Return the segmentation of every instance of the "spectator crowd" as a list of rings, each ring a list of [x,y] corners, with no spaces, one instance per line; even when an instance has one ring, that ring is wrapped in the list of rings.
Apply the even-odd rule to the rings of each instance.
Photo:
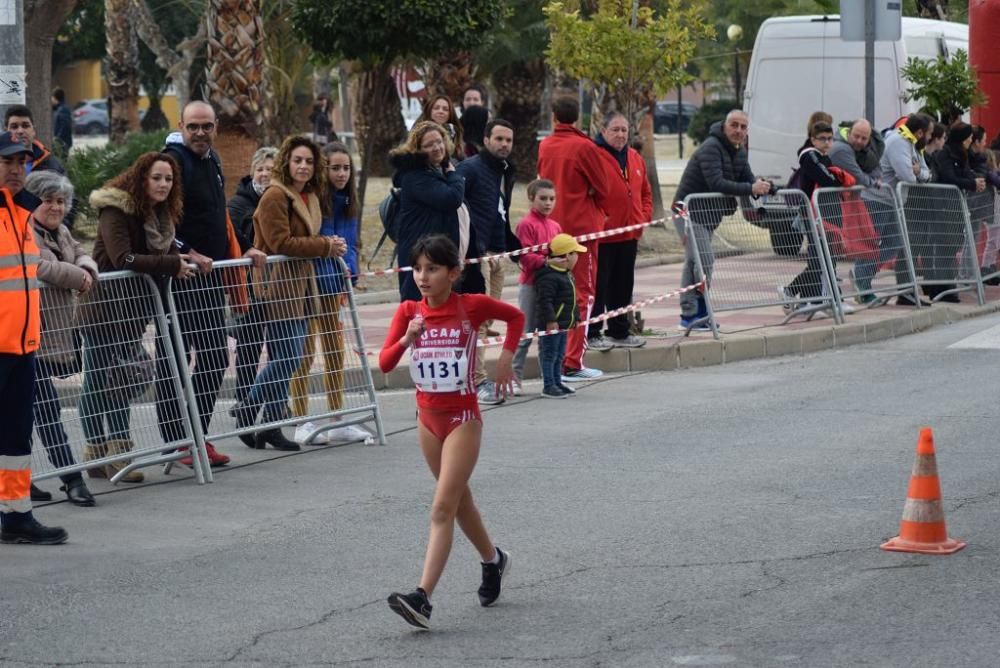
[[[152,386],[159,434],[164,444],[184,443],[186,410],[171,368],[172,342],[147,301],[117,299],[101,274],[125,270],[149,276],[176,307],[176,326],[194,390],[193,418],[201,432],[209,435],[225,373],[231,364],[229,338],[235,339],[235,403],[230,410],[246,446],[291,451],[307,444],[360,440],[370,435],[358,427],[310,418],[309,374],[318,355],[323,363],[323,401],[331,414],[345,407],[344,294],[358,275],[357,231],[360,211],[352,153],[340,142],[318,143],[333,134],[321,99],[310,118],[312,132],[257,150],[233,197],[227,201],[222,166],[215,149],[216,111],[204,102],[189,102],[162,151],[147,153],[89,196],[98,224],[94,251],[88,254],[71,233],[74,189],[58,159],[36,137],[31,109],[9,107],[0,145],[0,418],[9,434],[0,453],[0,504],[3,542],[54,544],[67,540],[64,529],[44,526],[33,517],[31,502],[52,499],[30,482],[33,431],[56,469],[76,464],[61,417],[60,397],[53,380],[82,372],[78,415],[85,440],[83,462],[115,459],[86,468],[89,475],[136,483],[145,478],[126,458],[134,447],[130,405]],[[391,152],[399,267],[411,264],[411,252],[423,238],[439,235],[449,238],[465,260],[543,245],[548,248],[463,265],[456,292],[500,296],[512,260],[518,264],[518,305],[525,315],[525,333],[537,331],[544,398],[563,399],[573,395],[572,383],[599,378],[602,371],[584,366],[584,351],[642,347],[646,342],[624,314],[579,327],[578,323],[631,304],[640,229],[584,242],[575,238],[651,221],[653,197],[644,159],[629,141],[629,122],[617,111],[604,115],[596,138],[581,131],[577,96],[557,96],[552,105],[553,132],[540,142],[535,179],[526,185],[531,210],[518,222],[510,220],[516,169],[510,158],[517,138],[512,124],[489,114],[486,90],[473,84],[457,106],[448,96],[432,96],[403,143]],[[901,234],[891,190],[900,182],[952,184],[965,192],[972,221],[985,240],[981,247],[968,247],[953,231],[963,220],[942,208],[933,224],[907,226],[908,241],[923,276],[937,281],[923,290],[928,299],[959,300],[947,283],[960,281],[970,262],[979,262],[983,275],[997,275],[1000,137],[989,146],[985,129],[960,122],[947,127],[916,113],[879,132],[863,119],[840,123],[819,111],[809,119],[793,185],[809,195],[817,188],[858,185],[875,234],[875,250],[850,272],[862,305],[874,300],[870,284],[881,267],[891,266],[900,284],[906,281]],[[713,275],[712,239],[724,219],[744,201],[773,193],[774,185],[753,175],[746,148],[752,120],[736,109],[714,126],[687,164],[674,200],[710,193],[724,194],[723,205],[701,206],[691,199],[689,227],[676,217],[682,239],[690,233],[681,280],[686,287]],[[820,255],[808,234],[805,268],[791,283],[779,287],[781,301],[789,305],[822,297]],[[686,330],[708,328],[705,297],[693,290],[681,296],[680,326]],[[503,395],[487,377],[480,345],[475,382],[479,404],[503,404]],[[62,490],[76,506],[96,504],[80,473],[62,475]],[[519,394],[531,338],[524,338],[514,356],[515,394]],[[399,272],[399,300],[422,299],[412,272]],[[245,257],[253,267],[235,280],[214,263]],[[138,376],[138,391],[114,376],[123,362]],[[58,130],[66,120],[64,99],[58,90],[52,100]],[[231,458],[206,443],[210,465],[225,466]],[[274,424],[290,417],[301,419],[292,439]],[[142,351],[149,327],[155,331],[153,359]],[[495,336],[491,321],[482,323],[479,336]],[[917,295],[899,294],[898,303],[916,305]],[[56,314],[75,312],[72,322]],[[68,147],[72,135],[56,139]],[[190,452],[180,462],[194,464]]]

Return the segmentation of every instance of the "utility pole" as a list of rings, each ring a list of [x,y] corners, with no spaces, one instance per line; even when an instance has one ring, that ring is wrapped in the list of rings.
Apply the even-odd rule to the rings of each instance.
[[[24,13],[23,0],[0,0],[0,113],[6,112],[7,107],[18,104],[26,104],[26,87],[24,39]]]
[[[874,56],[876,33],[876,0],[865,0],[865,19],[864,26],[865,48],[865,117],[875,128],[875,60]]]

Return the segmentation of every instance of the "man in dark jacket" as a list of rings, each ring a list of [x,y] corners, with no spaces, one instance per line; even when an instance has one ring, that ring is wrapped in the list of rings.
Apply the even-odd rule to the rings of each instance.
[[[63,90],[57,87],[53,90],[51,98],[53,121],[53,134],[54,140],[59,142],[62,146],[64,154],[68,154],[69,150],[72,146],[73,141],[72,128],[73,124],[71,111],[65,102],[65,94]]]
[[[168,138],[164,153],[174,158],[180,167],[184,202],[183,216],[176,233],[176,245],[199,269],[193,279],[172,284],[186,357],[178,362],[187,365],[193,347],[195,353],[195,369],[192,378],[201,428],[204,434],[208,433],[222,379],[229,362],[229,352],[225,323],[225,295],[220,271],[212,271],[213,262],[230,258],[229,226],[221,165],[212,147],[217,128],[215,110],[205,102],[195,101],[187,104],[182,111],[180,124],[182,142],[178,143]],[[166,443],[183,440],[182,411],[164,355],[157,354],[157,412],[161,436]],[[227,464],[231,458],[216,451],[211,442],[206,444],[212,466]],[[261,250],[251,249],[243,254],[259,263],[265,258]]]
[[[23,105],[14,105],[6,109],[4,123],[4,129],[9,132],[19,141],[31,147],[32,151],[25,168],[28,175],[34,170],[51,170],[65,175],[65,170],[61,162],[38,140],[30,109]]]
[[[706,280],[710,280],[714,261],[714,254],[711,247],[712,238],[723,217],[735,213],[737,206],[735,197],[760,196],[770,192],[770,183],[762,179],[755,179],[750,167],[745,143],[748,131],[748,118],[742,110],[732,110],[723,123],[717,123],[712,126],[708,137],[692,155],[683,174],[674,200],[680,204],[689,195],[716,193],[731,196],[723,198],[694,199],[689,203],[688,210],[692,223],[691,231],[695,238]],[[681,327],[687,329],[707,315],[704,299],[696,290],[681,295]],[[685,246],[685,260],[681,280],[682,288],[699,281],[690,242],[685,235],[683,218],[677,216],[674,221]],[[697,329],[710,329],[706,323],[699,323]]]
[[[477,242],[476,256],[505,252],[509,234],[509,211],[515,176],[515,169],[508,159],[513,147],[513,126],[505,120],[496,119],[486,125],[482,148],[478,154],[459,163],[456,171],[465,178],[465,199]],[[476,383],[480,402],[492,405],[503,403],[504,399],[498,395],[492,382],[488,380],[483,347],[477,347]],[[505,260],[492,260],[482,265],[490,296],[499,299],[503,290]],[[480,335],[497,335],[490,329],[492,322],[483,323]]]

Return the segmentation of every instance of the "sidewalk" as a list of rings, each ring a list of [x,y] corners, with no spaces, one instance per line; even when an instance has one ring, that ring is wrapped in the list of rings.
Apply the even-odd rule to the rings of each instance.
[[[978,307],[973,292],[962,293],[962,304],[938,304],[921,308],[890,305],[861,310],[846,316],[845,324],[837,326],[832,318],[820,313],[808,321],[801,319],[782,325],[785,316],[780,306],[718,312],[721,340],[715,340],[710,332],[696,332],[687,337],[678,329],[679,303],[676,297],[640,309],[648,343],[644,348],[630,350],[620,349],[604,352],[588,352],[584,360],[587,366],[610,372],[674,369],[721,364],[749,359],[806,353],[887,339],[921,331],[934,326],[1000,310],[1000,287],[986,287],[986,306]],[[367,303],[358,308],[375,383],[377,389],[413,387],[407,369],[401,366],[386,376],[377,369],[377,358],[397,303]],[[672,292],[680,287],[681,263],[674,262],[636,268],[634,302]],[[537,346],[532,346],[525,372],[527,378],[537,378]],[[501,295],[505,301],[516,304],[518,287],[508,284]],[[489,346],[486,363],[491,366],[499,351],[499,346]],[[753,273],[753,281],[769,282],[768,271]],[[369,293],[362,301],[370,302],[378,296]],[[803,261],[796,259],[789,261],[800,266]]]

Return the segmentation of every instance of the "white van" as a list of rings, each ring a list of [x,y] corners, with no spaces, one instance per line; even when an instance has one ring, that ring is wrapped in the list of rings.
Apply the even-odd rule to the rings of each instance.
[[[864,117],[864,43],[841,41],[839,16],[794,16],[766,19],[758,32],[750,64],[744,96],[744,108],[750,119],[749,158],[754,174],[784,185],[797,163],[797,151],[805,140],[807,119],[814,111],[825,111],[833,116],[835,123]],[[891,126],[899,117],[920,109],[919,102],[904,102],[907,84],[898,73],[910,57],[932,60],[960,49],[968,50],[968,25],[905,17],[902,21],[902,40],[895,42],[877,42],[875,46],[875,128],[880,129]]]

